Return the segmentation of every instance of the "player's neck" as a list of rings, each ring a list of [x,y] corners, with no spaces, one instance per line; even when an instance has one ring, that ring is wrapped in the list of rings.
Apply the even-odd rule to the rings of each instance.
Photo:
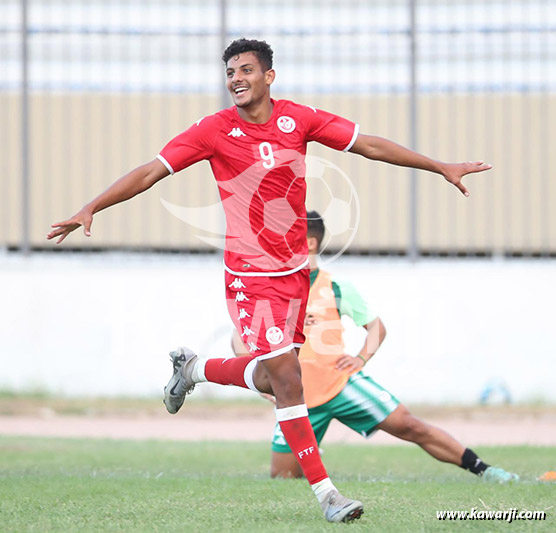
[[[244,121],[257,124],[264,124],[270,120],[274,106],[270,98],[269,98],[255,104],[245,107],[237,107],[238,114]]]

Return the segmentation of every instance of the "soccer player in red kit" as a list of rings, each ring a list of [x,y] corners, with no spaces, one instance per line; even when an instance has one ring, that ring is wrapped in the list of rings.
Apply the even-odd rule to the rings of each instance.
[[[190,349],[180,348],[170,353],[174,372],[165,390],[165,403],[169,413],[176,413],[196,384],[205,381],[242,387],[274,395],[276,399],[276,416],[286,440],[294,453],[328,520],[332,522],[349,521],[360,517],[363,511],[361,502],[343,497],[332,484],[321,461],[304,400],[297,351],[304,341],[303,324],[309,287],[305,201],[306,191],[304,158],[308,141],[316,141],[337,150],[349,151],[374,160],[436,172],[468,196],[461,179],[467,174],[491,168],[482,162],[451,164],[433,160],[382,138],[360,134],[357,124],[324,111],[285,100],[272,100],[269,89],[276,76],[272,66],[272,50],[265,41],[240,39],[231,43],[223,55],[227,84],[234,106],[201,119],[168,143],[154,160],[135,169],[122,177],[68,220],[56,223],[47,237],[62,242],[69,233],[81,226],[89,237],[94,213],[142,193],[163,178],[204,159],[209,161],[218,186],[226,217],[226,242],[224,258],[227,302],[230,315],[251,355],[237,358],[200,360]]]

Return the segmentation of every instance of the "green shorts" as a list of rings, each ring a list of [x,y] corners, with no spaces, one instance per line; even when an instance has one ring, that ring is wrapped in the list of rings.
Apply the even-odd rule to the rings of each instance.
[[[350,377],[342,391],[331,400],[322,405],[309,409],[309,419],[314,430],[317,442],[320,443],[332,419],[336,419],[342,423],[365,437],[369,437],[376,430],[376,426],[394,411],[399,404],[397,399],[368,376],[359,372]],[[292,453],[278,424],[276,424],[272,442],[272,451],[282,453]]]

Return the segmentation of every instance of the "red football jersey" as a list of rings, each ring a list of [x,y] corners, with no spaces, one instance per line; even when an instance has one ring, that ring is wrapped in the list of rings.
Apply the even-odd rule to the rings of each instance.
[[[347,151],[354,144],[359,128],[357,124],[327,112],[286,100],[272,100],[274,106],[270,119],[264,124],[249,123],[240,117],[235,106],[203,118],[168,143],[157,157],[173,174],[205,158],[209,161],[216,180],[226,217],[226,241],[224,259],[226,270],[237,275],[283,275],[297,271],[307,265],[305,156],[308,141],[316,141],[335,149]]]

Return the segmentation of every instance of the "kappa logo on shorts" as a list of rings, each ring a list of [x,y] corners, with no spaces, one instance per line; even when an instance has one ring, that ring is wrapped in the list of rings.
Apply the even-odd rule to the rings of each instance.
[[[254,331],[249,328],[248,326],[244,326],[243,329],[243,333],[241,334],[242,338],[244,336],[249,336],[254,334]]]
[[[269,343],[270,344],[275,345],[279,344],[283,341],[284,337],[283,333],[278,327],[274,326],[269,328],[268,328],[266,332],[266,339]]]
[[[249,349],[250,352],[252,352],[260,350],[260,348],[258,348],[254,342],[250,341],[247,345]]]
[[[239,311],[238,320],[251,317],[252,316],[248,313],[247,312],[245,308],[241,308]]]
[[[240,291],[236,293],[235,301],[238,302],[249,301],[249,298],[241,291]]]
[[[240,277],[236,277],[233,282],[228,285],[229,288],[236,288],[234,289],[246,288]]]
[[[288,116],[280,116],[277,120],[277,125],[280,130],[284,133],[290,133],[294,131],[296,127],[296,124],[294,119]]]

